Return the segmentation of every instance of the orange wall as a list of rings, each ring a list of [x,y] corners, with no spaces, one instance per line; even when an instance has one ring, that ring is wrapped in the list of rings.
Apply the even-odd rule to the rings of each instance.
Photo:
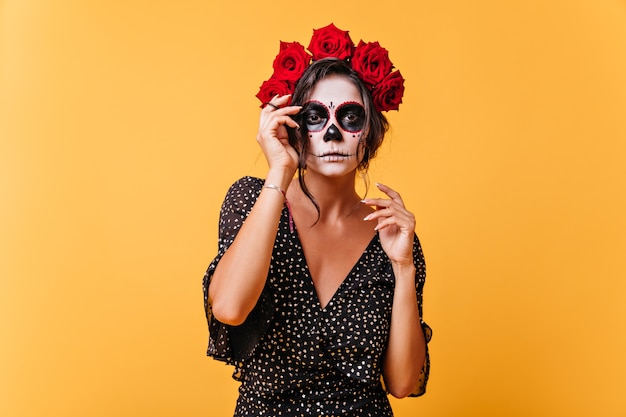
[[[228,185],[244,174],[263,175],[265,162],[255,143],[258,104],[254,96],[260,83],[270,75],[279,40],[308,42],[313,29],[331,23],[351,31],[354,40],[379,40],[408,81],[401,111],[389,115],[394,131],[370,171],[371,179],[397,187],[416,214],[428,265],[425,318],[434,328],[431,381],[425,398],[394,401],[397,416],[571,416],[626,417],[626,279],[626,122],[626,6],[621,0],[477,1],[332,2],[303,6],[288,1],[173,1],[0,0],[0,416],[228,416],[237,394],[228,367],[204,357],[206,334],[200,286],[203,271],[215,252],[218,209]]]

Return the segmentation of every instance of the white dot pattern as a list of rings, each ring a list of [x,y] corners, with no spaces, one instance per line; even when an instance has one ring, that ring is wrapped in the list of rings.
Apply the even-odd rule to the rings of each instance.
[[[325,416],[384,417],[393,415],[381,379],[382,360],[389,333],[394,286],[394,278],[390,262],[383,250],[376,234],[325,308],[321,309],[296,230],[290,233],[287,209],[283,210],[266,284],[259,302],[244,324],[234,327],[222,324],[213,317],[207,300],[210,277],[256,201],[264,182],[260,178],[243,177],[229,189],[221,211],[218,254],[209,267],[203,281],[205,304],[210,334],[207,354],[235,366],[233,377],[242,382],[234,416]],[[414,258],[417,269],[416,280],[416,294],[421,315],[425,267],[419,242],[415,236]],[[424,393],[429,371],[429,357],[420,375],[420,383],[412,395],[417,396]],[[422,322],[426,337],[430,341],[431,329]]]

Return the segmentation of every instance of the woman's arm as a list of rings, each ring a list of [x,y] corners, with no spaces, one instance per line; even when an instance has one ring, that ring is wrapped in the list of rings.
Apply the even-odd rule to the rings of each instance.
[[[414,391],[418,383],[420,371],[424,365],[426,357],[426,344],[419,315],[415,291],[415,268],[413,264],[404,266],[394,264],[393,268],[396,281],[393,300],[390,332],[388,344],[383,363],[383,373],[387,390],[394,396],[398,398],[406,397]]]
[[[212,313],[219,322],[231,325],[242,324],[254,307],[264,287],[269,267],[279,221],[285,198],[281,191],[264,187],[252,209],[232,244],[218,263],[209,286],[209,301],[212,307]],[[269,164],[269,168],[265,184],[270,184],[286,191],[297,167],[297,152],[288,144],[286,126],[299,127],[289,116],[300,110],[296,105],[276,109],[271,105],[262,110],[257,139]],[[288,102],[289,95],[273,99],[273,103],[280,107]]]
[[[415,219],[414,215],[406,209],[400,195],[390,188],[381,184],[376,184],[379,189],[388,195],[390,199],[366,199],[363,203],[376,206],[376,211],[365,218],[365,220],[376,220],[382,247],[391,261],[395,279],[395,283],[389,340],[383,363],[383,375],[387,389],[395,397],[402,398],[412,393],[418,384],[420,372],[426,360],[426,342],[422,328],[416,294],[416,271],[413,258]]]

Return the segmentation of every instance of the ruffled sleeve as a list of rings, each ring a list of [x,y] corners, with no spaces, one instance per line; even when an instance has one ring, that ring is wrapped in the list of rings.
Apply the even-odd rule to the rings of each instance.
[[[416,269],[416,294],[418,305],[418,309],[420,317],[423,318],[423,291],[426,275],[425,261],[419,240],[416,235],[414,241],[413,256]],[[428,345],[432,336],[432,330],[429,325],[425,323],[422,319],[421,324],[424,333],[426,344],[426,355],[424,364],[420,372],[418,384],[414,390],[409,396],[412,397],[422,396],[426,391],[426,386],[428,381],[430,368],[430,359]]]
[[[211,306],[208,299],[208,291],[212,276],[222,257],[233,242],[237,234],[256,201],[264,183],[262,179],[250,177],[244,177],[233,184],[228,191],[221,207],[219,225],[218,252],[206,271],[203,281],[204,304],[209,330],[209,339],[207,355],[236,366],[235,375],[236,378],[241,370],[241,363],[250,354],[269,325],[273,311],[272,302],[266,286],[257,304],[244,323],[239,326],[229,326],[218,321],[212,314]]]

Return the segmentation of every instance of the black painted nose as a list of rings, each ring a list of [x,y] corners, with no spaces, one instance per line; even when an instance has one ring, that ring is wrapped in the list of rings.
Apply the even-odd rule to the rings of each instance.
[[[333,140],[340,141],[342,138],[341,133],[337,127],[333,124],[331,124],[324,135],[323,140],[326,142]]]

